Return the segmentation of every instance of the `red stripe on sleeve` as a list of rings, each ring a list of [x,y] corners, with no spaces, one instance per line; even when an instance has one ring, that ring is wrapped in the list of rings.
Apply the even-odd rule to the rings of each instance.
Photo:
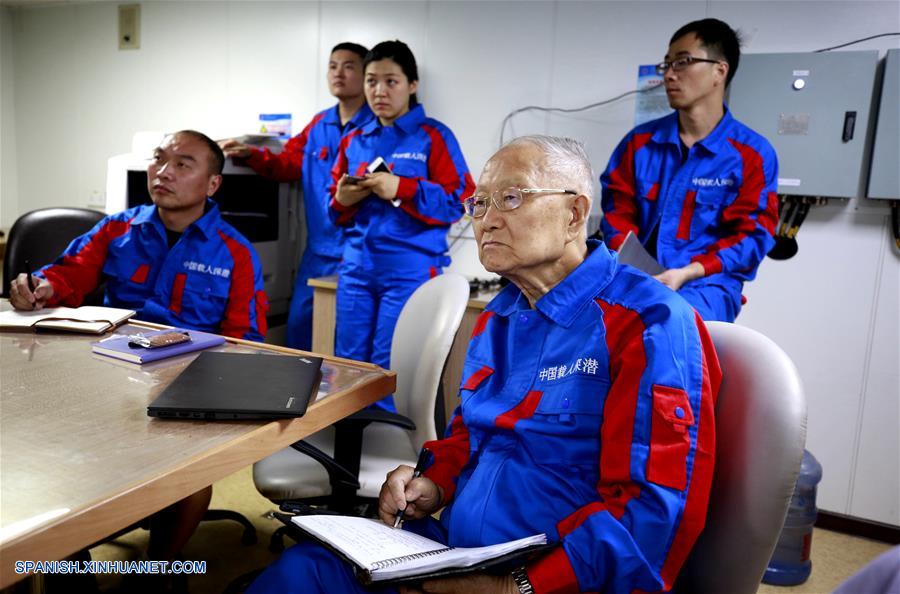
[[[701,264],[704,270],[704,274],[707,276],[721,272],[723,268],[722,262],[718,256],[714,254],[701,254],[691,258],[691,262],[697,262]]]
[[[74,307],[80,306],[85,296],[95,290],[100,283],[103,267],[108,254],[108,249],[112,240],[127,233],[130,229],[130,221],[109,220],[103,227],[99,229],[77,253],[64,256],[59,263],[44,269],[43,274],[53,287],[54,295],[47,305],[51,307],[59,305]]]
[[[261,335],[265,336],[267,332],[267,314],[269,310],[269,304],[267,296],[264,291],[261,290],[256,292],[255,296],[256,314],[257,326]]]
[[[659,189],[659,183],[654,183],[646,196],[647,200],[652,201],[656,201],[658,197]]]
[[[617,249],[629,230],[638,235],[638,213],[636,191],[634,176],[634,157],[636,152],[650,141],[652,133],[634,134],[627,144],[619,164],[610,174],[610,181],[607,189],[612,192],[613,210],[603,214],[611,226],[622,234],[622,239],[611,238],[608,245],[613,249]]]
[[[521,420],[530,418],[534,413],[539,403],[543,393],[542,391],[530,391],[520,403],[510,410],[498,416],[495,420],[495,426],[502,429],[513,430],[517,422]]]
[[[730,235],[722,238],[707,249],[707,254],[713,254],[737,244],[755,230],[757,222],[772,235],[778,216],[778,200],[769,193],[763,199],[763,194],[766,184],[763,159],[757,151],[732,139],[728,140],[740,154],[743,162],[742,171],[742,182],[737,198],[722,211],[721,218],[723,227],[731,231]],[[706,261],[702,255],[696,258],[706,269]],[[753,213],[757,213],[757,219],[752,218]],[[759,203],[765,199],[765,206]]]
[[[233,263],[230,279],[229,295],[224,318],[221,323],[220,332],[224,335],[242,339],[251,328],[251,305],[255,292],[255,281],[252,260],[249,250],[239,242],[219,230],[219,235],[226,245],[231,255]]]
[[[169,309],[177,315],[181,315],[184,289],[186,281],[186,273],[179,273],[175,275],[171,292],[170,299]]]
[[[691,236],[690,232],[695,206],[696,191],[688,191],[685,196],[678,228],[676,238],[680,240],[690,240]]]
[[[340,226],[348,226],[353,216],[359,209],[357,205],[349,206],[342,205],[335,199],[337,184],[343,175],[348,173],[349,163],[346,154],[347,149],[352,139],[358,137],[362,132],[362,128],[358,128],[341,138],[337,156],[331,172],[332,179],[332,183],[329,188],[329,192],[332,198],[329,204],[330,207],[339,213],[336,224]],[[366,171],[364,166],[360,175]]]
[[[311,129],[325,116],[324,112],[315,116],[307,125],[300,134],[290,139],[285,145],[280,153],[273,153],[267,149],[253,151],[244,161],[247,165],[260,174],[278,181],[286,182],[300,180],[302,176],[302,170],[306,147]]]
[[[399,183],[396,195],[397,198],[404,202],[412,200],[415,196],[418,189],[418,183],[417,179],[399,176]]]
[[[423,123],[422,127],[430,137],[431,145],[428,160],[429,179],[438,184],[449,194],[456,192],[464,181],[460,179],[459,173],[446,145],[444,138],[436,128]],[[465,196],[461,196],[461,201],[470,194],[474,187]]]
[[[644,323],[636,312],[627,308],[597,300],[603,312],[603,320],[606,330],[607,350],[609,354],[611,385],[604,404],[601,440],[602,445],[600,464],[601,487],[620,485],[624,488],[631,483],[630,469],[634,422],[641,379],[647,364],[643,341]]]
[[[722,376],[716,352],[707,330],[699,315],[694,313],[702,351],[702,368],[703,372],[697,444],[688,492],[683,514],[668,554],[660,573],[667,590],[671,588],[697,538],[704,527],[715,460],[715,405]]]
[[[453,194],[463,188],[459,198],[461,202],[474,192],[474,182],[468,173],[461,177],[447,147],[445,140],[436,127],[426,124],[422,124],[422,129],[426,131],[430,139],[430,148],[428,160],[428,180],[441,186],[447,194]],[[407,182],[401,181],[402,196],[398,195],[402,200],[400,207],[411,216],[429,225],[446,225],[447,222],[431,218],[419,212],[413,199],[417,188],[410,185],[416,180],[411,179]]]
[[[337,225],[342,226],[348,226],[351,222],[353,215],[360,209],[356,206],[345,206],[341,204],[333,197],[330,202],[330,207],[340,214],[336,222]]]
[[[486,328],[488,321],[493,317],[494,313],[493,311],[483,311],[478,317],[474,326],[472,333],[471,338],[474,338],[478,336],[483,333]]]
[[[433,481],[443,489],[443,498],[442,505],[446,505],[451,499],[455,491],[456,485],[455,481],[464,466],[468,463],[470,446],[468,430],[463,421],[459,407],[452,420],[450,426],[450,433],[448,437],[438,440],[426,442],[423,446],[428,448],[433,453],[434,463],[422,474]]]
[[[770,235],[774,235],[776,225],[780,217],[779,209],[780,203],[778,196],[776,192],[769,192],[767,196],[767,203],[765,211],[758,215],[757,221]]]

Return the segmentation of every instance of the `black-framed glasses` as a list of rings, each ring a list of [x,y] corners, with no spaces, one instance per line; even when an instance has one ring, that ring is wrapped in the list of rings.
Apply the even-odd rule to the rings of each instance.
[[[489,195],[483,193],[470,195],[463,203],[466,214],[474,218],[483,217],[487,211],[489,203],[493,203],[496,208],[501,211],[508,211],[517,209],[523,204],[525,194],[551,193],[577,195],[577,191],[564,189],[517,188],[511,187],[505,189],[492,191]]]
[[[670,67],[676,72],[680,72],[687,68],[692,64],[701,62],[706,63],[720,63],[722,60],[716,60],[700,58],[692,56],[684,56],[668,62],[664,61],[656,65],[656,71],[659,76],[664,76]]]

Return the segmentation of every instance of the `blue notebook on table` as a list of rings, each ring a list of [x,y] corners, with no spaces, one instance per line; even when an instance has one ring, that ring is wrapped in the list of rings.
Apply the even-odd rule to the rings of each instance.
[[[131,335],[116,335],[105,340],[92,343],[92,352],[98,354],[140,364],[144,364],[154,361],[220,345],[225,342],[225,338],[218,335],[192,330],[172,329],[142,332],[141,336],[148,337],[174,332],[187,333],[191,340],[172,345],[152,348],[147,348],[130,344]]]

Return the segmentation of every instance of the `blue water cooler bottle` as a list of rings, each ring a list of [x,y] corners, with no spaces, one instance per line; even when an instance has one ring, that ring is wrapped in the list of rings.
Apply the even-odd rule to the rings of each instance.
[[[804,451],[800,472],[783,528],[777,544],[762,581],[767,584],[786,586],[801,584],[807,580],[811,572],[810,550],[813,526],[817,517],[816,498],[817,486],[822,477],[822,467],[813,455],[808,451]]]

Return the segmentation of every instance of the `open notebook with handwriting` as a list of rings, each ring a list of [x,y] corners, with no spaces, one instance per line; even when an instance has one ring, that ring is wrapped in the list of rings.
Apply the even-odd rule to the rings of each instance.
[[[293,516],[292,521],[302,530],[357,566],[357,576],[363,584],[417,580],[479,570],[505,563],[545,547],[547,541],[544,533],[512,541],[476,548],[451,547],[405,530],[392,528],[377,520],[355,517],[326,515]]]

